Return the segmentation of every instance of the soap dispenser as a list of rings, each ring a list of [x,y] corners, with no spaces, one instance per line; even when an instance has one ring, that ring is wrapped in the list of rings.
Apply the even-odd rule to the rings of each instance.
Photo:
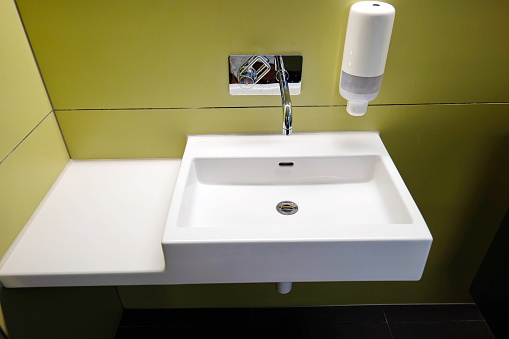
[[[366,113],[368,102],[376,98],[379,93],[386,62],[395,14],[395,8],[390,4],[377,1],[361,1],[351,5],[348,21],[342,63],[342,69],[339,88],[341,96],[347,100],[347,113],[356,116],[360,116]]]

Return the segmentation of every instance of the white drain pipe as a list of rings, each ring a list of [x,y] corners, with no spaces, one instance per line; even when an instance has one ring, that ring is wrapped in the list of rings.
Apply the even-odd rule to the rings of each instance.
[[[277,291],[281,294],[286,294],[290,292],[292,288],[292,282],[278,282],[277,284],[276,282],[276,287]]]

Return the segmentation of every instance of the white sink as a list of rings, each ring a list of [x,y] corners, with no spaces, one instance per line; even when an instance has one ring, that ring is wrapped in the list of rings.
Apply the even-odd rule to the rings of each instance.
[[[325,133],[296,133],[290,136],[276,135],[203,135],[189,136],[176,184],[163,238],[163,249],[168,272],[179,283],[226,283],[245,282],[417,280],[421,277],[432,241],[432,237],[420,213],[383,144],[377,132],[329,132]],[[281,214],[276,207],[281,202],[288,214]]]

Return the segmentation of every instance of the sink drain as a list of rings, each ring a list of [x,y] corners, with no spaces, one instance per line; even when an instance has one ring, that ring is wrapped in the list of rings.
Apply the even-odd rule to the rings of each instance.
[[[278,203],[276,207],[277,211],[282,214],[285,215],[290,215],[295,214],[298,210],[298,206],[294,202],[288,201],[283,201],[279,203]]]

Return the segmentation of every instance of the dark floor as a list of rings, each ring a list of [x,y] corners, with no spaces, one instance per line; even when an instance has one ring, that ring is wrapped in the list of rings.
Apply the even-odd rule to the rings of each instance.
[[[439,305],[394,305],[372,306],[341,306],[266,308],[227,308],[205,309],[166,309],[162,310],[129,309],[125,310],[115,339],[140,338],[183,338],[191,335],[224,338],[309,338],[326,339],[331,338],[368,339],[443,339],[481,339],[494,337],[475,304],[441,304]]]

